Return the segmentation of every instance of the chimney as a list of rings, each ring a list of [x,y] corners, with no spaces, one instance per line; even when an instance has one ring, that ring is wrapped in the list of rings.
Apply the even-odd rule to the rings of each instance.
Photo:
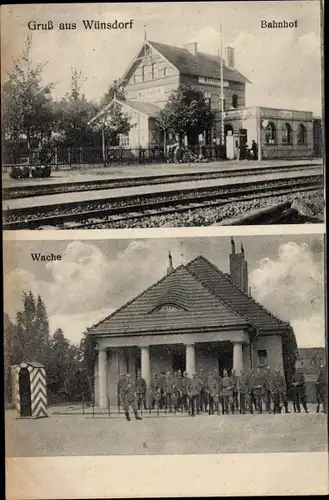
[[[184,49],[188,50],[192,55],[196,56],[197,54],[197,43],[195,42],[191,42],[193,43],[190,43],[183,45]]]
[[[234,62],[234,48],[230,47],[226,47],[225,50],[225,62],[227,67],[233,69],[235,65]]]
[[[169,265],[167,269],[167,275],[169,275],[173,270],[173,263],[171,253],[169,250],[169,256],[168,254],[169,260]]]
[[[244,293],[248,295],[250,291],[248,284],[248,267],[247,262],[245,259],[245,254],[244,249],[242,244],[241,247],[241,252],[236,254],[235,249],[235,244],[233,238],[231,238],[231,253],[229,257],[230,269],[230,278]]]

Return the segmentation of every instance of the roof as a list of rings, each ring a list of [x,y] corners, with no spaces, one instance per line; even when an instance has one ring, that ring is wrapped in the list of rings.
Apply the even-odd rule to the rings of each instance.
[[[240,290],[225,274],[203,257],[199,257],[187,264],[179,267],[146,290],[96,325],[89,329],[89,333],[93,335],[150,334],[179,331],[186,329],[227,328],[242,328],[253,327],[260,334],[285,333],[292,330],[288,323],[281,321],[253,299]]]
[[[230,278],[205,258],[200,256],[193,261],[189,263],[186,267],[200,282],[217,296],[222,298],[225,302],[242,316],[243,316],[250,325],[256,328],[258,332],[272,331],[282,330],[286,330],[289,324],[281,320],[268,311],[264,307],[251,297],[244,293]]]
[[[160,108],[154,104],[146,102],[139,102],[127,100],[128,101],[116,101],[119,102],[124,106],[127,106],[147,116],[151,117],[155,117],[160,112]]]
[[[158,333],[186,329],[195,329],[216,327],[221,328],[246,326],[246,321],[224,304],[191,275],[184,266],[181,266],[166,276],[92,328],[94,334],[99,335],[109,334]]]
[[[178,69],[181,74],[201,76],[219,79],[221,78],[221,59],[219,56],[198,52],[195,56],[187,49],[164,44],[152,41],[148,41],[147,43],[156,50],[174,66]],[[234,68],[232,69],[223,64],[223,78],[226,80],[244,83],[250,83],[247,78]]]

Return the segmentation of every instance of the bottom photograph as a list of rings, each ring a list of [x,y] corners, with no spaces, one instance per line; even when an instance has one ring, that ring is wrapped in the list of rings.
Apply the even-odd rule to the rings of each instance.
[[[116,455],[317,452],[327,451],[327,393],[324,291],[324,234],[304,234],[300,235],[271,235],[130,239],[5,241],[5,319],[4,330],[6,456],[11,457]]]

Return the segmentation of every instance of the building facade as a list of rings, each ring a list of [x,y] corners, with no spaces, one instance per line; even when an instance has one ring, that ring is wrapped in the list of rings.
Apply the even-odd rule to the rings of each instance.
[[[174,269],[170,257],[167,275],[103,320],[89,329],[87,334],[93,337],[98,352],[95,367],[95,397],[100,407],[106,407],[108,399],[116,402],[117,392],[117,382],[121,374],[129,372],[135,377],[139,369],[149,387],[152,372],[186,370],[190,376],[201,369],[207,372],[216,368],[221,374],[224,369],[235,370],[237,374],[259,366],[269,365],[287,375],[289,371],[289,363],[293,363],[296,349],[296,340],[291,326],[273,315],[251,297],[249,293],[247,263],[243,246],[239,253],[231,240],[230,274],[224,273],[202,256]]]
[[[221,95],[221,57],[198,51],[197,43],[190,43],[181,48],[145,40],[122,77],[121,84],[126,94],[126,101],[116,102],[131,118],[132,127],[128,135],[120,137],[120,145],[125,148],[135,149],[144,148],[164,148],[164,135],[157,125],[155,119],[159,111],[164,108],[170,96],[182,83],[202,92],[215,116],[213,127],[205,133],[200,142],[208,147],[222,144]],[[246,85],[252,83],[235,68],[234,49],[226,46],[223,64],[223,79],[224,139],[226,147],[228,160],[238,156],[238,146],[251,146],[253,139],[261,148],[261,158],[296,158],[313,156],[317,151],[319,132],[314,132],[312,112],[258,107],[248,108],[246,101]],[[111,103],[94,118],[98,119],[114,105]],[[227,139],[228,134],[235,136],[233,141]],[[314,135],[316,143],[314,147]]]

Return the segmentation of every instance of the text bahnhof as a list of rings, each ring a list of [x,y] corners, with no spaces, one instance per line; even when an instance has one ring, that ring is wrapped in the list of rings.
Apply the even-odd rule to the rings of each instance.
[[[85,29],[86,30],[96,30],[127,29],[133,29],[134,20],[124,21],[120,21],[116,20],[112,22],[103,22],[92,20],[82,20],[81,22]],[[59,23],[57,26],[52,20],[42,23],[38,23],[34,20],[28,21],[28,29],[32,31],[49,30],[57,29],[62,30],[73,30],[77,29],[77,23],[71,22]]]

